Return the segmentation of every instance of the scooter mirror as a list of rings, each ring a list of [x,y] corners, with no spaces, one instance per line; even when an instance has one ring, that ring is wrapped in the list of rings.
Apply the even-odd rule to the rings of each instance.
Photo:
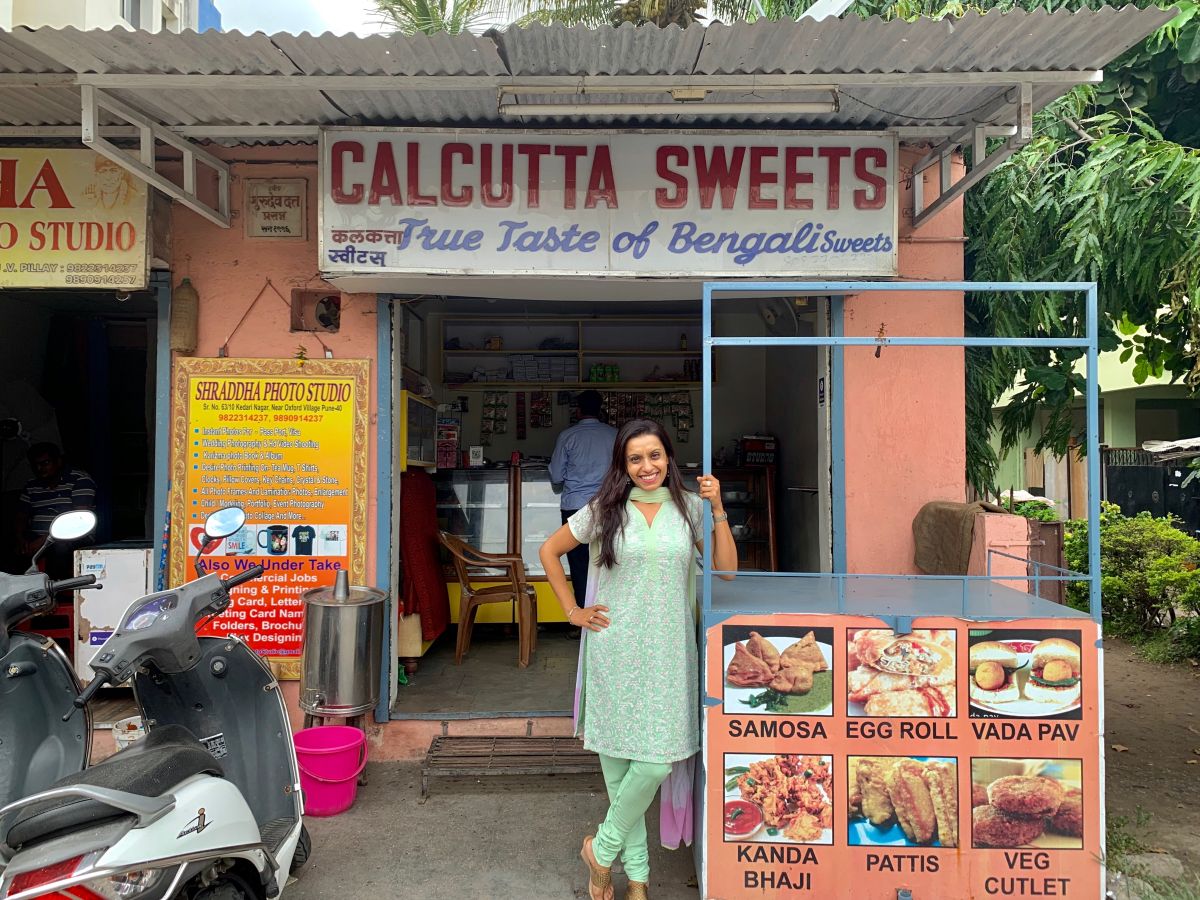
[[[217,510],[207,518],[205,526],[205,533],[208,538],[215,540],[223,539],[232,535],[242,528],[246,520],[245,511],[240,507],[232,506]]]
[[[49,534],[56,541],[72,541],[80,539],[88,535],[95,529],[97,522],[96,514],[89,510],[75,510],[58,515],[51,524]]]

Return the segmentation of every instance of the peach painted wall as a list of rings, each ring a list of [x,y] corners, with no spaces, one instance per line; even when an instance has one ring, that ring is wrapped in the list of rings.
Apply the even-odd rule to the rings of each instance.
[[[996,556],[991,559],[991,573],[992,577],[1017,578],[1021,580],[1005,580],[999,583],[1008,588],[1032,593],[1032,584],[1026,578],[1030,568],[1027,562],[1008,557],[1030,557],[1031,523],[1022,516],[1005,513],[979,513],[975,519],[972,548],[968,571],[969,575],[988,575],[989,551],[996,550],[1009,556]]]
[[[915,573],[912,521],[922,504],[937,499],[959,501],[965,499],[965,369],[963,348],[883,348],[878,360],[872,348],[846,348],[844,352],[844,394],[847,569],[854,573]],[[844,334],[875,337],[883,325],[887,336],[961,336],[963,332],[962,294],[888,292],[847,297],[845,304]],[[908,280],[962,280],[964,263],[961,201],[948,207],[914,234],[904,212],[911,207],[910,190],[901,185],[899,275]],[[927,205],[937,193],[936,168],[925,173]],[[902,172],[909,170],[921,153],[905,149],[901,155]]]
[[[305,345],[311,358],[321,358],[324,350],[311,333],[290,332],[290,291],[294,288],[329,288],[319,277],[316,232],[317,186],[316,151],[313,147],[243,148],[215,152],[234,165],[231,187],[232,227],[224,230],[177,202],[172,205],[172,283],[189,276],[201,297],[197,349],[192,356],[213,358],[237,326],[237,331],[228,344],[228,356],[251,358],[293,358],[299,345]],[[377,387],[378,383],[376,295],[372,294],[343,294],[340,331],[319,336],[338,359],[372,359],[369,399],[368,532],[364,539],[368,583],[375,584],[377,516]],[[246,239],[242,222],[243,178],[304,177],[308,179],[308,239],[304,241]],[[239,328],[238,323],[269,279],[288,302],[282,302],[269,286]]]

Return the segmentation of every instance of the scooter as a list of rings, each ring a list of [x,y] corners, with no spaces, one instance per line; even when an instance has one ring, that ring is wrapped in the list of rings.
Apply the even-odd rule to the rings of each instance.
[[[165,900],[273,900],[282,894],[288,875],[307,861],[311,845],[303,821],[298,767],[287,714],[279,686],[267,665],[237,637],[198,638],[195,632],[229,607],[231,588],[261,576],[263,568],[257,564],[225,580],[204,570],[203,557],[218,541],[237,532],[246,521],[243,510],[232,506],[209,516],[195,566],[199,578],[175,589],[151,594],[131,604],[118,627],[90,663],[97,675],[75,699],[64,720],[86,705],[104,685],[131,682],[148,736],[88,770],[60,779],[50,789],[0,807],[0,821],[8,820],[4,839],[15,852],[0,878],[0,899],[51,898]]]
[[[25,575],[0,574],[0,807],[47,789],[59,779],[84,770],[90,756],[92,732],[90,711],[66,724],[58,714],[48,713],[83,690],[72,666],[56,642],[43,636],[16,630],[32,618],[53,611],[59,592],[89,588],[100,589],[93,575],[54,581],[36,569],[40,558],[51,545],[81,539],[94,530],[97,518],[93,512],[80,510],[61,514],[51,524],[49,534]],[[0,872],[11,854],[2,840],[5,830],[0,817]]]

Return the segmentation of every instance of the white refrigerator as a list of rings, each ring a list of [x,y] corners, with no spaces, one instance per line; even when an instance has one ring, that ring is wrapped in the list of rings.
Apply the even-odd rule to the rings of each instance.
[[[74,601],[75,641],[74,665],[79,676],[86,684],[94,675],[89,663],[100,647],[116,628],[123,614],[131,603],[151,592],[153,581],[153,547],[127,544],[123,546],[81,549],[75,552],[75,570],[77,575],[94,574],[103,590],[88,590],[76,592]]]

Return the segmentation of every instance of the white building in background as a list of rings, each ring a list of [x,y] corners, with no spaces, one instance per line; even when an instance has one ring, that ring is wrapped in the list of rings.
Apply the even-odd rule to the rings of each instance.
[[[74,27],[80,29],[108,29],[119,27],[157,32],[162,31],[179,32],[186,29],[201,30],[201,19],[209,19],[206,13],[215,11],[213,0],[0,0],[0,29],[12,29],[18,27]],[[219,29],[219,13],[216,24]]]

